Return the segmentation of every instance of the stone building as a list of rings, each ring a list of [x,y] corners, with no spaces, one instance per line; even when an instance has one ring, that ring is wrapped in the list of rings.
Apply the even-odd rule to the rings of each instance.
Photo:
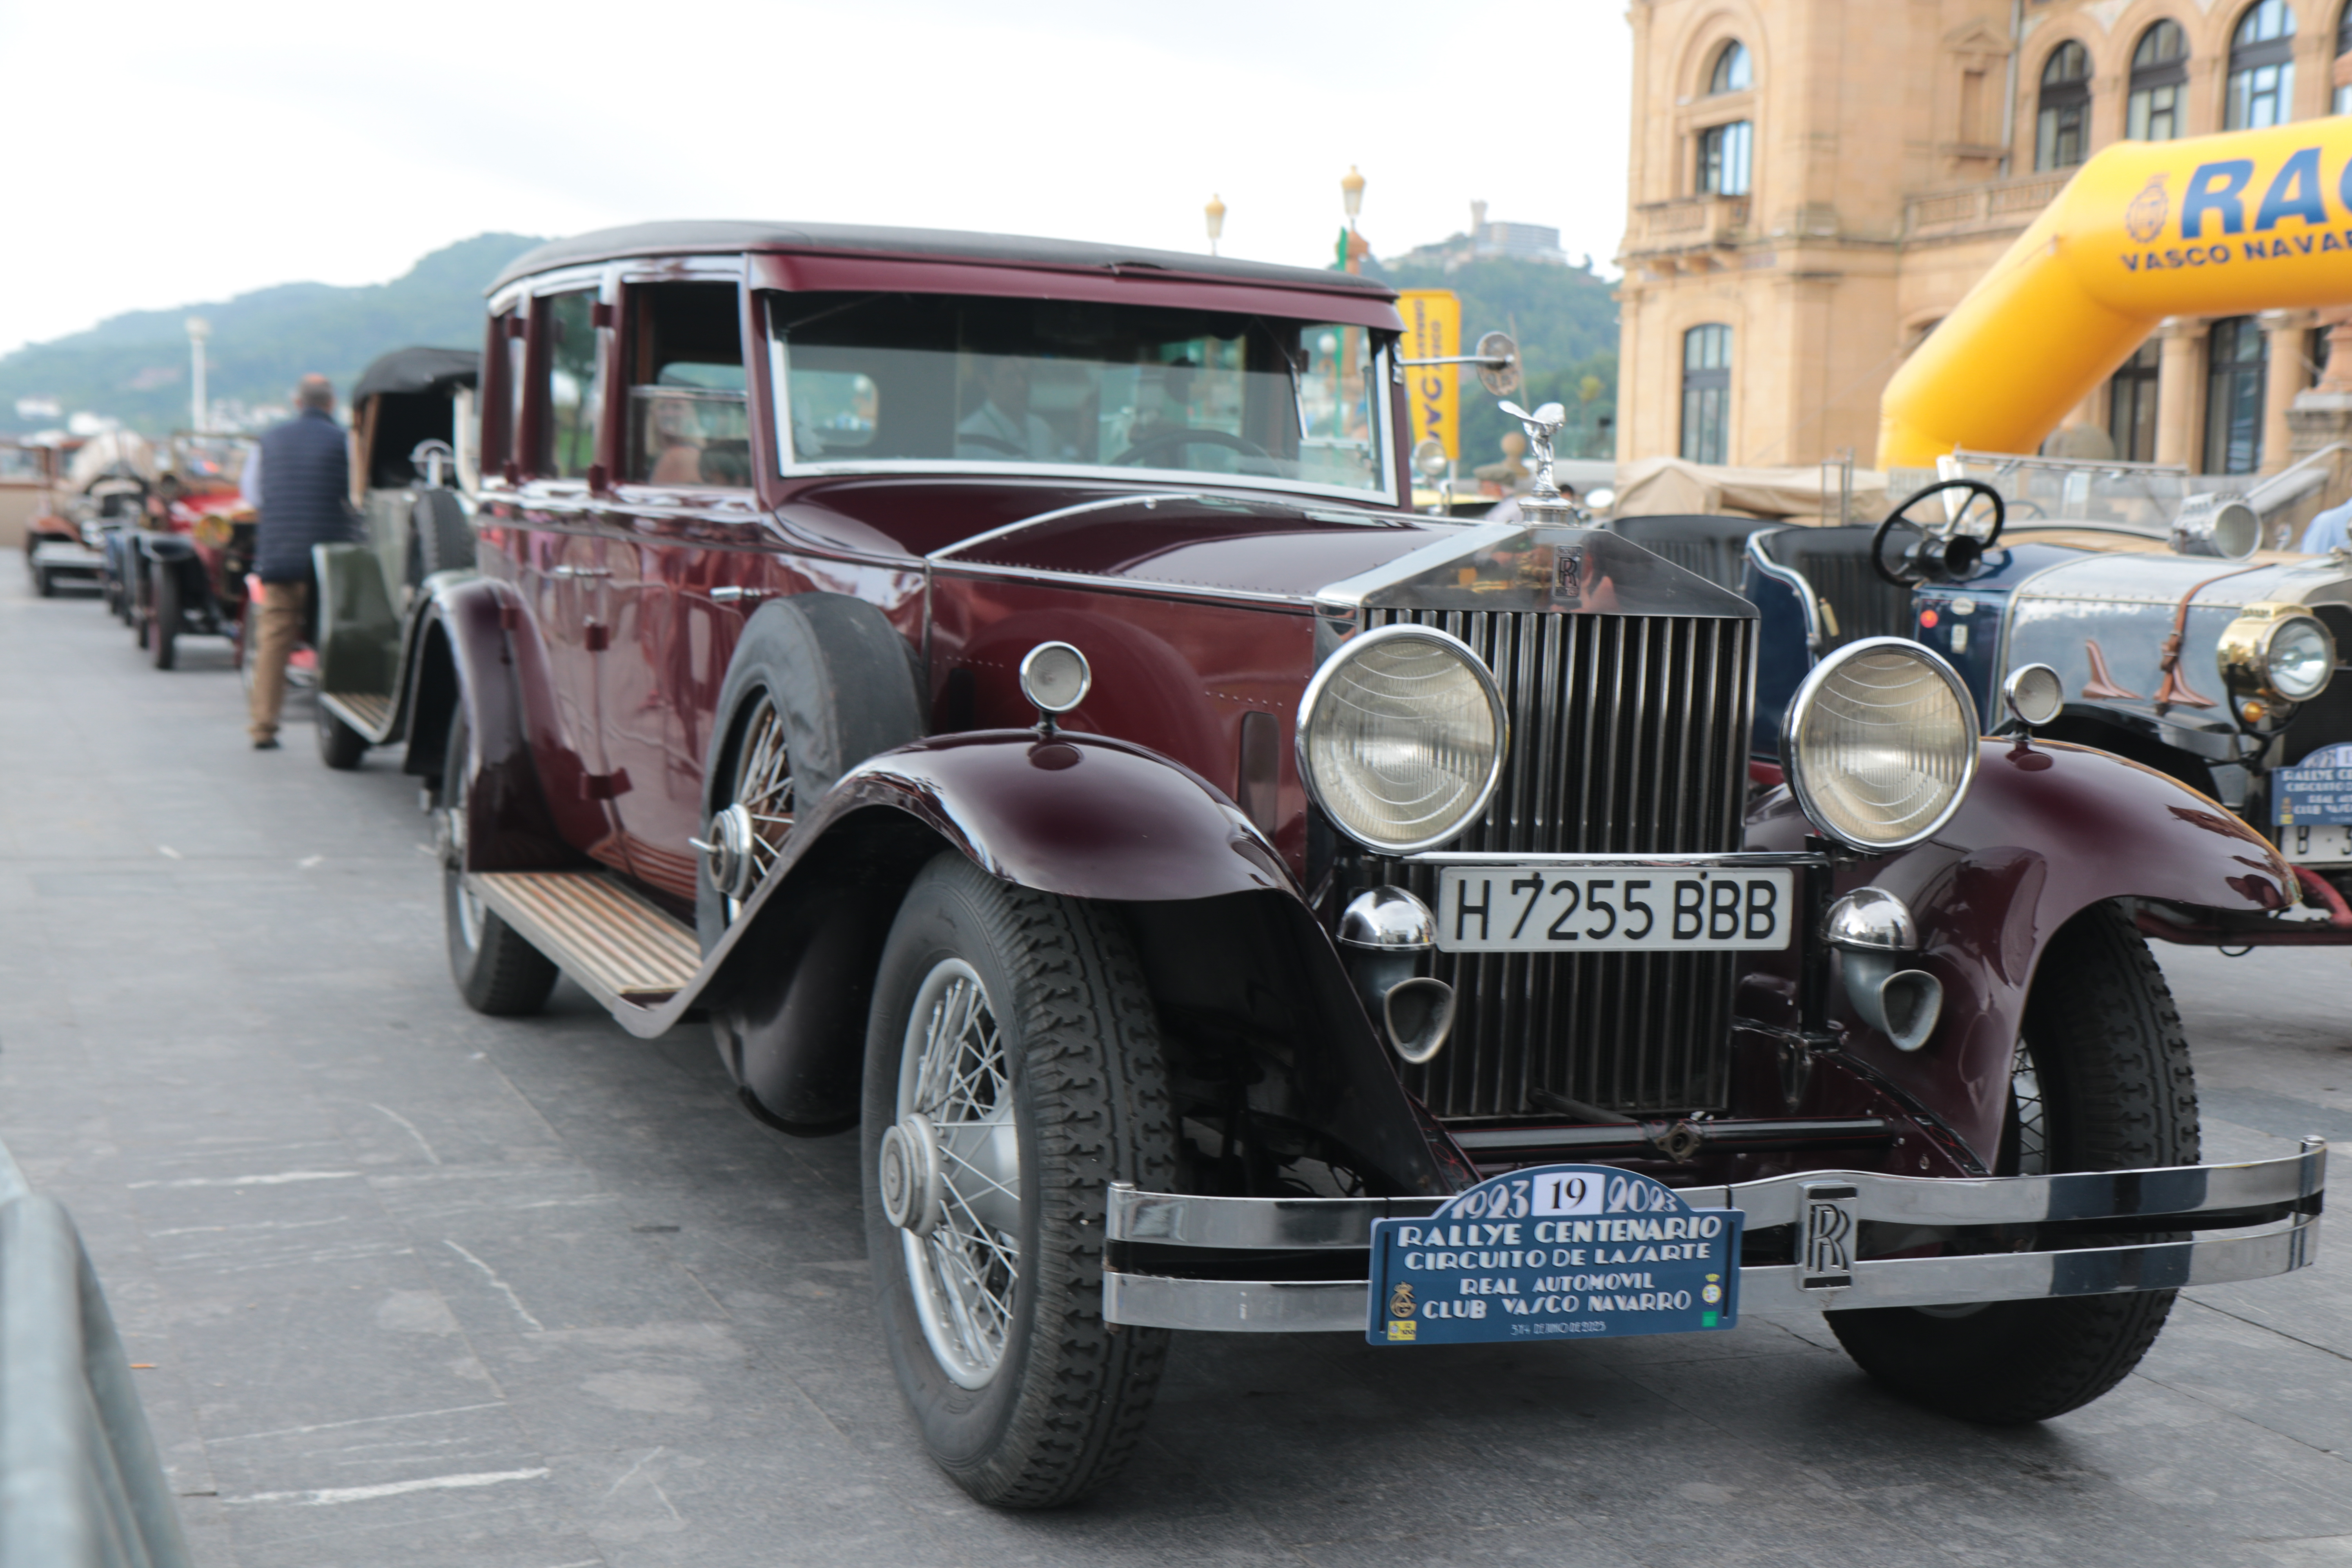
[[[1670,455],[1742,465],[1811,465],[1849,448],[1863,464],[1873,461],[1880,393],[1894,370],[2092,154],[2117,138],[2167,139],[2352,111],[2352,0],[1629,0],[1634,76],[1628,226],[1622,247],[1619,459]],[[2101,391],[2075,410],[2056,440],[2074,454],[2183,463],[2206,473],[2266,473],[2332,438],[2352,419],[2352,312],[2269,311],[2252,317],[2168,320]]]

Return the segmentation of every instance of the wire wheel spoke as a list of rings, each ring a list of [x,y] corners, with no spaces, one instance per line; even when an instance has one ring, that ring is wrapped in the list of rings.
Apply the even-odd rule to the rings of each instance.
[[[906,1255],[926,1338],[944,1369],[963,1387],[983,1386],[1003,1361],[1021,1282],[1019,1232],[1022,1214],[1017,1125],[1009,1060],[993,1008],[977,973],[960,959],[938,963],[919,989],[908,1021],[900,1073],[899,1114],[927,1117],[937,1139],[940,1216],[937,1226],[921,1238],[905,1234]]]
[[[731,802],[743,807],[751,821],[751,834],[748,850],[751,872],[745,890],[756,889],[776,866],[795,818],[794,785],[784,727],[771,694],[761,694],[739,747]],[[728,900],[730,920],[740,914],[744,900],[730,896]]]
[[[2015,1121],[2017,1174],[2042,1174],[2050,1172],[2048,1112],[2031,1046],[2021,1039],[2013,1061],[2011,1081],[2011,1113]]]

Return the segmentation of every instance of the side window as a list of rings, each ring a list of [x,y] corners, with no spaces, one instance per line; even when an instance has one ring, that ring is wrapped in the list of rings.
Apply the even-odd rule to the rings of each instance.
[[[483,475],[500,475],[515,457],[515,439],[520,426],[523,389],[525,340],[521,330],[522,317],[518,310],[510,309],[488,319],[481,369],[479,450],[476,457]]]
[[[593,310],[597,299],[593,289],[551,295],[540,300],[540,328],[545,346],[541,360],[543,377],[540,405],[540,458],[535,470],[545,478],[584,479],[596,456],[596,335]]]
[[[745,378],[737,289],[731,283],[632,284],[627,290],[628,335],[625,350],[629,395],[626,475],[630,480],[660,485],[746,487],[751,483]]]

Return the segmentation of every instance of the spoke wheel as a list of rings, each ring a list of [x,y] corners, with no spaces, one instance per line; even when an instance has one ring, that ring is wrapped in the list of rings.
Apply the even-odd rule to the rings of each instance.
[[[881,1321],[894,1367],[933,1459],[971,1495],[996,1506],[1034,1508],[1066,1504],[1108,1482],[1134,1450],[1164,1364],[1168,1334],[1132,1327],[1113,1334],[1102,1320],[1104,1220],[1111,1181],[1166,1191],[1174,1180],[1176,1142],[1153,1006],[1125,925],[1101,907],[1003,884],[951,852],[923,869],[899,906],[876,976],[866,1051],[863,1142],[868,1241]]]
[[[475,1010],[491,1016],[523,1016],[537,1012],[544,1005],[558,978],[557,967],[483,903],[465,879],[468,836],[467,805],[471,756],[469,731],[461,702],[453,717],[446,743],[436,830],[443,872],[446,942],[454,982],[463,999]]]
[[[919,1115],[929,1134],[928,1171],[910,1173],[909,1196],[929,1211],[917,1217],[926,1229],[901,1228],[900,1237],[926,1340],[951,1380],[967,1390],[985,1387],[1002,1367],[1021,1270],[1020,1133],[1003,1037],[984,985],[969,963],[942,959],[925,979],[908,1016],[900,1068],[898,1131]]]
[[[2000,1162],[2003,1175],[2122,1170],[2195,1163],[2200,1148],[2196,1089],[2178,1012],[2146,942],[2116,904],[2096,904],[2062,927],[2040,957],[2011,1081],[2011,1114]],[[1977,1306],[1830,1311],[1826,1321],[1862,1368],[1899,1392],[1949,1415],[1990,1423],[2029,1423],[2064,1414],[2103,1395],[2131,1372],[2160,1332],[2176,1293],[2169,1289],[1994,1302]],[[2078,1248],[2166,1240],[2161,1234],[2069,1236],[2049,1244]]]
[[[787,731],[771,693],[761,692],[753,706],[738,746],[730,804],[715,816],[703,844],[710,881],[724,895],[729,923],[739,918],[746,901],[777,863],[794,819],[794,784]]]

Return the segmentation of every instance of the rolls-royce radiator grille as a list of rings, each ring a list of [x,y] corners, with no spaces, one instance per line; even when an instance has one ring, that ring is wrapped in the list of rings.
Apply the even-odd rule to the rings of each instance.
[[[1492,852],[1717,852],[1738,847],[1752,700],[1753,623],[1748,620],[1546,614],[1374,611],[1371,626],[1414,621],[1462,637],[1493,669],[1509,711],[1510,746],[1502,780],[1485,817],[1448,849]],[[1459,1011],[1450,1042],[1431,1064],[1405,1069],[1407,1085],[1441,1118],[1507,1118],[1545,1112],[1538,1089],[1617,1111],[1660,1112],[1722,1109],[1727,1098],[1730,996],[1733,954],[1440,955],[1434,973],[1456,987]],[[1412,868],[1407,885],[1433,904],[1435,871]]]

